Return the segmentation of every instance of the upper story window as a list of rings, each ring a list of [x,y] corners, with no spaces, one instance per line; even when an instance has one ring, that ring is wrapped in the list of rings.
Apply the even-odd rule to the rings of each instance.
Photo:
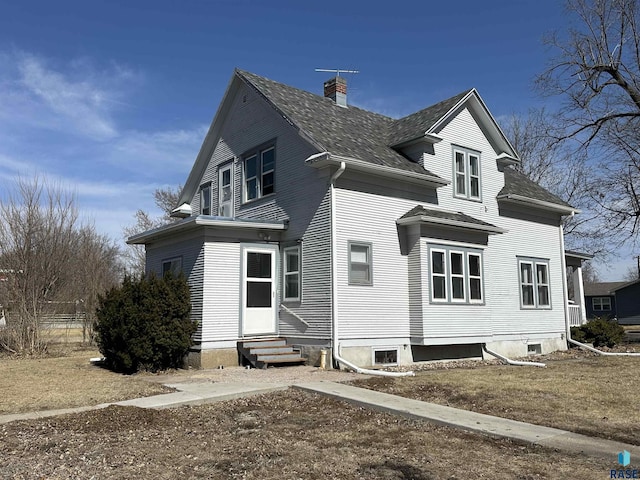
[[[200,187],[200,213],[203,215],[211,215],[211,184],[207,184]]]
[[[219,168],[218,179],[218,215],[222,217],[234,217],[233,200],[233,163],[229,163]]]
[[[482,251],[475,249],[434,245],[429,247],[430,261],[431,296],[432,302],[449,303],[483,303],[483,284]]]
[[[520,293],[521,304],[522,308],[551,308],[549,276],[549,264],[548,260],[542,259],[519,259],[519,271]]]
[[[267,195],[273,194],[275,191],[274,179],[275,181],[275,148],[271,146],[251,153],[244,158],[244,186],[243,201],[245,202],[260,198]]]
[[[480,154],[474,151],[458,147],[454,147],[453,151],[454,163],[454,196],[474,200],[481,200]]]
[[[611,298],[607,296],[608,297],[592,297],[592,305],[594,311],[611,311]]]

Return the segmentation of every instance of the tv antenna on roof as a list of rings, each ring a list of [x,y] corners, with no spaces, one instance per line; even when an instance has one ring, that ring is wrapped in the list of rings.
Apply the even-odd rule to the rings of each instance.
[[[318,72],[323,72],[336,73],[336,76],[340,76],[340,73],[356,74],[361,73],[357,70],[337,69],[324,69],[316,68],[315,71]]]

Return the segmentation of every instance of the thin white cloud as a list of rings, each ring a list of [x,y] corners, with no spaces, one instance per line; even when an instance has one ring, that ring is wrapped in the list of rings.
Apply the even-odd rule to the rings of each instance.
[[[0,53],[0,102],[3,106],[0,116],[14,129],[22,126],[27,128],[34,127],[53,130],[76,136],[85,136],[95,140],[106,140],[118,136],[118,130],[112,114],[122,103],[122,88],[136,75],[131,71],[119,65],[110,65],[108,69],[97,70],[88,60],[76,60],[65,66],[51,66],[47,60],[24,52]]]

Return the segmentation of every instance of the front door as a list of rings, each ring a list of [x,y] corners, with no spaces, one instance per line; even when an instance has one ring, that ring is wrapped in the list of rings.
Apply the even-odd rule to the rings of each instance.
[[[276,259],[278,250],[276,246],[265,245],[263,246],[247,246],[242,249],[243,271],[241,288],[242,310],[242,336],[276,334]]]

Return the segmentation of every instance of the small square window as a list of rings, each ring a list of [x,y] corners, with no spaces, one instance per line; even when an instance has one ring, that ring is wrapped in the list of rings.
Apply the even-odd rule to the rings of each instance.
[[[177,277],[182,271],[182,257],[177,257],[169,259],[162,261],[162,274],[163,276],[169,273]]]

